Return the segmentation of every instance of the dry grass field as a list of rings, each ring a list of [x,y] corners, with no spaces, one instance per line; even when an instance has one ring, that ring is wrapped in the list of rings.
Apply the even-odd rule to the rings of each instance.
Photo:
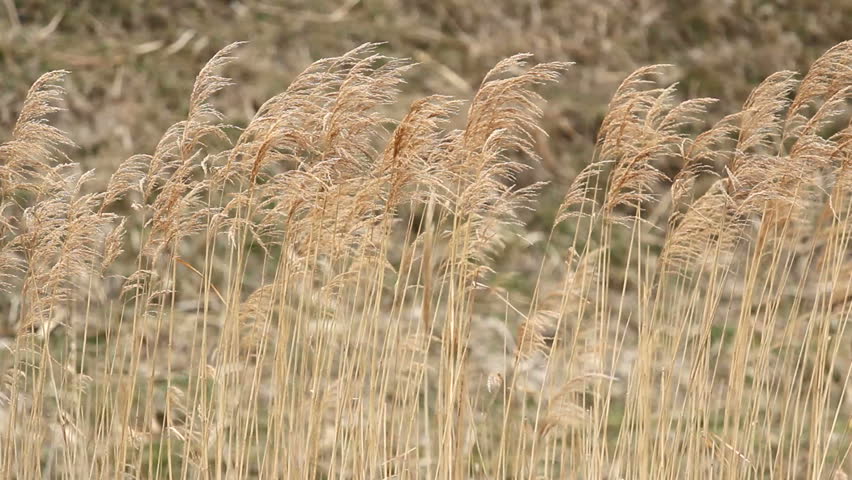
[[[353,0],[342,2],[68,2],[3,0],[0,7],[0,473],[3,479],[697,479],[847,479],[852,465],[852,247],[852,8],[844,2],[679,2],[512,2]]]

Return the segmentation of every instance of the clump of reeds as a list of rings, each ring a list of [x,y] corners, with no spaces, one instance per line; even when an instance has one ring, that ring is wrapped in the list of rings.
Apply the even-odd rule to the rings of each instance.
[[[665,66],[639,68],[616,91],[600,129],[595,156],[568,186],[537,270],[530,273],[532,294],[516,294],[491,285],[504,244],[524,229],[524,209],[535,209],[539,184],[519,188],[515,177],[534,163],[543,86],[558,81],[568,63],[527,64],[529,55],[511,56],[486,75],[457,130],[449,127],[464,103],[441,95],[415,101],[400,121],[386,117],[412,64],[379,54],[375,44],[311,64],[240,129],[227,124],[212,97],[232,82],[221,74],[240,46],[225,47],[202,69],[193,88],[186,117],[168,129],[151,155],[135,155],[120,163],[103,188],[73,160],[73,142],[46,120],[60,109],[64,71],[47,73],[32,86],[8,141],[0,146],[0,299],[10,338],[0,359],[0,476],[6,478],[821,478],[848,472],[852,408],[847,394],[852,361],[847,325],[852,309],[851,191],[852,183],[852,42],[828,51],[800,81],[794,72],[777,72],[758,85],[741,110],[706,127],[711,99],[680,100],[676,86],[657,86]],[[664,174],[663,165],[678,167],[673,179]]]

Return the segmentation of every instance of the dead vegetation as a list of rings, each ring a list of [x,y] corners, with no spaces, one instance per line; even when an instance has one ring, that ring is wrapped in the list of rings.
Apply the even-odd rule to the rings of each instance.
[[[832,478],[849,471],[852,417],[849,400],[851,283],[852,143],[852,43],[844,42],[824,54],[801,79],[791,71],[773,74],[756,87],[741,109],[702,131],[710,99],[680,100],[677,87],[657,84],[665,65],[640,68],[617,88],[599,131],[595,156],[570,184],[542,251],[530,296],[519,301],[494,283],[496,258],[523,227],[521,211],[535,207],[539,183],[520,188],[516,179],[535,158],[543,91],[559,81],[568,63],[529,64],[529,55],[511,56],[490,70],[467,105],[443,95],[416,100],[398,122],[387,116],[412,66],[406,61],[381,55],[372,44],[311,64],[240,129],[228,125],[211,98],[232,83],[222,71],[240,51],[237,43],[222,49],[197,76],[186,117],[169,128],[150,155],[133,155],[116,168],[105,188],[92,187],[92,174],[73,161],[72,141],[47,121],[60,109],[64,72],[47,73],[32,86],[0,158],[0,284],[9,337],[2,358],[0,477],[12,478]],[[672,179],[660,167],[673,161],[683,166]]]

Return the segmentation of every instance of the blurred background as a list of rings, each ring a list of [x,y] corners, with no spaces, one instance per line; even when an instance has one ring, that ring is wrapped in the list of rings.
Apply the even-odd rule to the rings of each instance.
[[[421,63],[409,76],[400,110],[407,108],[409,100],[434,92],[468,99],[486,71],[502,58],[518,52],[533,52],[539,61],[559,60],[577,62],[559,86],[548,91],[545,127],[551,137],[540,145],[544,159],[540,176],[563,182],[587,157],[597,126],[618,83],[635,68],[652,63],[672,63],[671,80],[680,81],[682,95],[719,97],[718,114],[736,111],[753,87],[769,74],[782,69],[802,71],[826,49],[852,36],[852,2],[845,0],[607,0],[592,2],[584,0],[426,0],[266,1],[138,0],[0,0],[0,136],[6,137],[29,86],[42,73],[56,68],[73,72],[67,83],[69,111],[56,120],[80,146],[73,158],[95,168],[114,163],[130,154],[151,151],[166,127],[183,117],[194,77],[207,60],[222,46],[239,39],[251,42],[240,51],[241,62],[227,70],[238,84],[218,97],[233,123],[244,124],[264,100],[286,88],[290,79],[315,59],[339,55],[365,42],[386,42],[382,52]]]

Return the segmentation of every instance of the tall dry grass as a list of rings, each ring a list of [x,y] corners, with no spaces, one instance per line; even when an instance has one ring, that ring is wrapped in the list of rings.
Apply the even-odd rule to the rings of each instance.
[[[568,63],[527,64],[527,54],[505,59],[485,77],[462,118],[456,99],[436,95],[416,101],[400,122],[382,114],[396,99],[410,63],[377,54],[373,44],[311,65],[239,130],[226,124],[211,98],[231,82],[220,73],[239,45],[221,50],[198,74],[185,118],[168,129],[151,155],[136,155],[121,163],[103,189],[71,159],[73,142],[46,120],[60,109],[64,71],[47,73],[32,86],[8,141],[0,146],[0,275],[6,334],[0,402],[0,478],[637,478],[844,478],[850,466],[852,344],[846,328],[852,307],[852,122],[852,42],[828,50],[801,80],[792,72],[775,73],[754,89],[741,110],[706,128],[711,99],[679,100],[676,86],[659,86],[666,66],[637,69],[616,91],[599,131],[596,155],[570,184],[531,276],[532,293],[525,297],[491,284],[505,241],[524,232],[524,209],[535,209],[537,184],[521,188],[514,179],[534,161],[543,86],[559,80]],[[673,179],[660,168],[677,164]]]

